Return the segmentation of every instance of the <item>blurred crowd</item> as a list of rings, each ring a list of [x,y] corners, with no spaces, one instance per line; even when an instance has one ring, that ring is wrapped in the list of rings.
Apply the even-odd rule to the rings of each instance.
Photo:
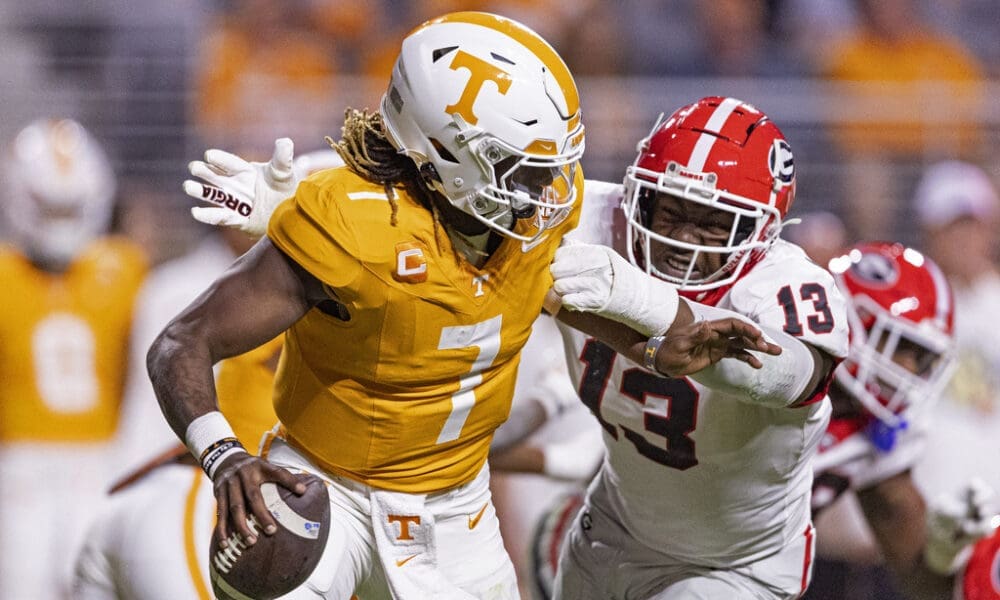
[[[412,24],[453,9],[488,10],[512,16],[534,27],[564,56],[581,82],[592,144],[584,163],[592,176],[612,178],[622,160],[630,160],[632,144],[659,112],[708,93],[747,97],[781,121],[797,149],[803,183],[799,208],[834,209],[860,237],[917,240],[907,202],[922,168],[935,160],[960,157],[995,171],[1000,120],[989,100],[1000,78],[1000,21],[991,0],[631,0],[627,2],[481,1],[440,0],[402,1],[296,0],[291,2],[186,0],[166,5],[147,2],[96,2],[70,8],[57,2],[0,5],[0,43],[7,75],[0,91],[6,117],[0,121],[0,137],[9,138],[28,120],[51,113],[77,116],[103,139],[124,177],[174,196],[184,165],[208,144],[256,156],[265,156],[276,131],[284,131],[303,151],[325,147],[323,137],[336,134],[344,106],[376,107],[395,49]],[[129,194],[122,206],[144,203],[136,219],[164,219],[163,202],[144,202],[148,188]],[[150,240],[158,248],[171,240]]]
[[[190,220],[181,186],[187,163],[207,147],[224,148],[246,157],[265,158],[275,137],[289,135],[302,152],[326,147],[324,136],[336,137],[345,107],[376,108],[401,40],[414,23],[454,10],[483,10],[508,15],[534,28],[558,50],[579,79],[589,137],[584,163],[589,177],[614,178],[634,154],[637,126],[704,94],[740,95],[781,121],[798,153],[801,190],[790,216],[802,219],[783,233],[822,266],[858,240],[891,239],[914,244],[939,264],[955,290],[958,369],[934,411],[929,450],[913,474],[929,498],[979,476],[1000,491],[1000,326],[1000,250],[996,234],[1000,220],[1000,119],[995,98],[1000,86],[1000,12],[996,0],[577,0],[345,0],[126,2],[106,1],[71,7],[62,2],[0,3],[0,134],[4,148],[2,240],[17,245],[58,243],[70,233],[53,231],[45,242],[17,193],[55,198],[46,210],[57,214],[85,194],[98,207],[75,232],[89,238],[113,234],[100,253],[89,256],[91,282],[75,282],[65,270],[83,246],[50,249],[34,275],[0,253],[0,275],[33,279],[28,292],[44,295],[56,317],[73,305],[73,293],[102,297],[89,311],[114,343],[99,360],[116,366],[95,381],[73,378],[87,368],[70,354],[100,346],[79,322],[48,319],[50,340],[34,341],[49,358],[37,410],[71,416],[47,430],[34,429],[28,407],[11,408],[24,391],[10,385],[24,361],[0,352],[0,499],[36,510],[27,518],[0,505],[0,529],[21,530],[57,510],[37,498],[76,498],[75,515],[91,512],[112,480],[143,459],[139,450],[164,450],[174,439],[157,412],[143,369],[145,350],[157,331],[248,245],[238,233],[217,234]],[[818,539],[831,578],[818,577],[815,598],[895,598],[870,535],[849,496],[824,515],[842,535]],[[510,476],[498,484],[552,498],[565,487],[544,487],[538,476]],[[86,190],[56,185],[80,156],[89,158]],[[37,170],[42,135],[55,135],[63,158]],[[16,334],[26,319],[6,310],[0,316],[0,340]],[[505,524],[515,554],[525,553],[527,528]],[[2,584],[13,576],[0,570],[0,600],[21,598]],[[49,489],[36,485],[40,474],[66,486]],[[78,425],[96,433],[82,438],[64,432]],[[42,472],[39,466],[67,456],[74,459]],[[75,119],[54,125],[35,120],[49,116]],[[37,494],[11,494],[23,485]],[[40,547],[64,541],[38,539]]]

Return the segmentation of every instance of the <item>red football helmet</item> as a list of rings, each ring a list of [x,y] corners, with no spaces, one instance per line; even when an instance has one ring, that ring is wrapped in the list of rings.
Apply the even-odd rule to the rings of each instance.
[[[626,174],[624,208],[627,220],[627,245],[632,262],[649,273],[677,285],[681,290],[695,292],[714,289],[735,282],[751,262],[757,260],[778,237],[784,217],[793,203],[795,191],[794,165],[791,150],[779,128],[763,113],[751,105],[733,98],[708,97],[678,110],[665,121],[659,120],[648,137],[641,141],[637,158]],[[669,235],[653,229],[654,212],[664,195],[685,203],[693,203],[723,214],[722,231],[716,244],[693,243],[687,234]],[[721,255],[721,267],[711,272],[699,272],[697,262],[702,253]],[[682,210],[680,215],[667,217],[679,223],[684,219]]]
[[[849,356],[835,372],[836,380],[873,415],[890,426],[899,426],[904,409],[911,417],[913,406],[930,406],[947,382],[954,366],[954,303],[950,286],[935,263],[920,253],[899,243],[873,242],[854,245],[843,255],[830,261],[829,267],[848,301],[848,314],[851,338]],[[904,352],[909,354],[909,369],[899,358]]]

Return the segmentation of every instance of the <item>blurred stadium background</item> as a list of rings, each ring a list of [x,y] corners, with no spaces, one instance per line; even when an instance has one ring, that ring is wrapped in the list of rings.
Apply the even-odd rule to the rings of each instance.
[[[400,40],[411,27],[430,16],[457,9],[489,10],[520,19],[550,40],[578,76],[588,134],[585,164],[589,178],[619,179],[657,115],[709,94],[732,95],[758,105],[782,126],[796,153],[800,191],[793,214],[826,208],[843,217],[855,237],[888,237],[920,243],[907,205],[922,168],[938,159],[960,157],[983,166],[995,179],[1000,170],[1000,43],[1000,4],[995,0],[629,0],[618,2],[538,0],[479,1],[433,0],[228,0],[90,0],[78,2],[1,0],[0,15],[0,139],[7,140],[33,117],[75,116],[106,144],[121,177],[119,227],[145,240],[161,259],[175,253],[197,229],[185,216],[188,202],[180,188],[187,163],[212,146],[265,158],[275,137],[289,134],[300,152],[323,147],[326,134],[337,138],[345,106],[376,108]]]

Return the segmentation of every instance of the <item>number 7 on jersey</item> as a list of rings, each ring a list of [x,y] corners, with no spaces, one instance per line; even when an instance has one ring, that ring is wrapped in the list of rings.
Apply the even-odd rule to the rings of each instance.
[[[475,389],[482,381],[482,372],[492,364],[500,350],[502,314],[494,318],[467,326],[452,326],[443,328],[438,346],[439,350],[457,349],[471,347],[478,347],[479,351],[468,374],[460,378],[459,389],[452,397],[452,408],[436,443],[441,444],[457,439],[475,403]]]

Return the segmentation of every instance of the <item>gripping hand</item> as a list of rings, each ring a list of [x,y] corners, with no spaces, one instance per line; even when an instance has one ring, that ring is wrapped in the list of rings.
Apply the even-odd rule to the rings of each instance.
[[[635,267],[610,247],[590,244],[572,244],[559,247],[550,268],[554,280],[553,289],[561,298],[562,306],[571,310],[590,312],[626,325],[645,336],[660,336],[670,327],[678,311],[679,297],[673,286],[650,275]]]

